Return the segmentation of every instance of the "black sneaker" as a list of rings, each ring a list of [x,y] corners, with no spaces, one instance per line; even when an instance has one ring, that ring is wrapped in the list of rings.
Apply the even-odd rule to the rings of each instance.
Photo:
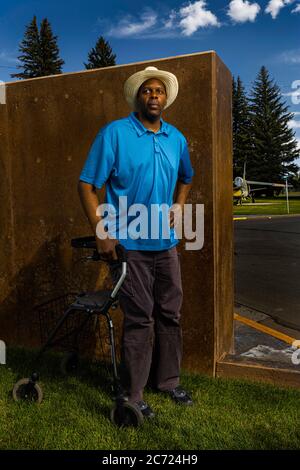
[[[149,418],[151,419],[155,417],[155,413],[153,411],[147,403],[143,401],[138,401],[140,402],[136,402],[136,404],[139,408],[144,417],[145,418]]]
[[[193,401],[191,397],[184,389],[179,386],[177,386],[177,387],[171,390],[164,391],[172,398],[172,400],[177,403],[189,406],[193,405]]]

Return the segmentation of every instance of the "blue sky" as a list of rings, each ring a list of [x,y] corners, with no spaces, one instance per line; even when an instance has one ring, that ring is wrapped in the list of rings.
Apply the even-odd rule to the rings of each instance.
[[[47,17],[51,24],[54,34],[58,35],[58,42],[61,56],[65,61],[63,73],[84,70],[83,62],[87,60],[87,53],[95,44],[98,37],[102,35],[109,41],[117,58],[117,63],[122,64],[209,50],[215,50],[235,76],[240,75],[245,87],[249,89],[260,67],[265,65],[281,89],[291,110],[296,113],[291,125],[295,130],[300,143],[300,0],[244,0],[190,1],[186,2],[181,0],[160,2],[155,0],[148,1],[140,0],[125,1],[77,0],[16,0],[6,1],[0,0],[0,81],[12,81],[10,74],[16,71],[18,47],[27,26],[35,13],[39,25],[43,18]]]

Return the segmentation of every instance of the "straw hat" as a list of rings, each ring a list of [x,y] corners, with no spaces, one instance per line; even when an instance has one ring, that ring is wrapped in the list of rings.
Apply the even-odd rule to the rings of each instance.
[[[178,83],[177,79],[175,75],[169,72],[157,69],[156,67],[150,66],[143,70],[135,73],[129,77],[126,81],[124,85],[124,94],[127,101],[130,107],[135,111],[137,111],[137,104],[136,100],[138,91],[141,85],[146,81],[152,78],[156,78],[160,80],[164,83],[166,90],[167,97],[166,104],[164,108],[165,109],[171,105],[177,97],[178,91]]]

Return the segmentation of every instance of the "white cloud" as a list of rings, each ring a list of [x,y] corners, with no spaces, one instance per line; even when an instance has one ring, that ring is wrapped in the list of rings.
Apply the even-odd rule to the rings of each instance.
[[[183,35],[190,36],[200,28],[211,26],[221,26],[216,16],[210,11],[206,9],[206,1],[202,0],[199,0],[184,7],[180,8],[179,14],[182,19],[179,23],[179,25],[182,30]]]
[[[168,29],[172,29],[175,25],[175,20],[177,16],[177,14],[175,10],[172,10],[169,15],[168,19],[165,22],[164,27]]]
[[[177,37],[180,35],[187,37],[191,36],[201,28],[212,26],[215,27],[220,27],[221,23],[217,17],[207,6],[208,2],[205,0],[198,0],[193,2],[185,3],[177,9],[172,9],[159,15],[149,7],[145,7],[144,11],[138,16],[126,15],[113,26],[109,20],[98,19],[98,24],[101,28],[106,30],[104,34],[111,37],[160,38]],[[227,10],[227,15],[236,23],[254,22],[262,8],[257,2],[249,0],[230,0]],[[264,12],[271,14],[272,18],[275,19],[282,8],[299,0],[269,0]],[[300,58],[297,54],[295,57],[291,56],[281,57],[282,60],[289,63],[300,63]],[[300,13],[300,2],[296,6],[291,13]],[[0,52],[0,59],[3,58]]]
[[[107,33],[107,35],[118,37],[123,37],[134,36],[140,33],[148,31],[156,25],[157,19],[157,14],[152,11],[152,10],[148,9],[142,13],[139,20],[137,22],[132,16],[128,16],[119,21],[119,22],[116,26],[111,28]]]
[[[229,6],[227,14],[232,20],[236,22],[243,23],[249,21],[255,21],[256,17],[260,11],[260,7],[258,3],[250,3],[249,1],[239,0],[231,0]]]
[[[270,0],[265,10],[266,13],[270,13],[273,19],[275,19],[278,15],[281,9],[290,4],[294,2],[296,0]]]
[[[298,4],[292,11],[292,13],[300,13],[300,4]]]
[[[286,51],[282,53],[279,57],[279,60],[285,63],[290,64],[300,64],[300,49],[296,49],[294,50]]]
[[[288,124],[289,127],[293,129],[300,129],[300,121],[297,121],[293,119],[291,119]]]
[[[216,16],[210,11],[206,7],[207,2],[203,0],[199,0],[195,2],[187,4],[179,9],[173,9],[166,13],[159,16],[151,9],[147,7],[139,17],[135,17],[131,15],[126,15],[116,24],[110,27],[108,22],[98,19],[98,25],[105,29],[105,36],[122,37],[132,37],[157,38],[178,37],[179,35],[190,36],[200,28],[211,26],[221,26]]]

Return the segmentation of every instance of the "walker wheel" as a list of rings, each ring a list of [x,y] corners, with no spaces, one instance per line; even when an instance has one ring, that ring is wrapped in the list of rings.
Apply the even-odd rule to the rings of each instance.
[[[119,427],[126,426],[139,427],[143,422],[143,415],[139,408],[135,404],[125,401],[121,404],[116,403],[112,409],[110,415],[111,422],[115,425]]]
[[[25,401],[35,402],[39,404],[42,402],[43,397],[43,393],[41,387],[36,383],[31,383],[31,380],[28,378],[23,378],[15,384],[13,389],[12,394],[14,401],[21,401],[21,400]]]
[[[78,369],[79,364],[79,360],[78,353],[73,351],[74,352],[69,352],[65,354],[61,361],[60,366],[61,373],[65,376],[69,375],[73,375]]]

